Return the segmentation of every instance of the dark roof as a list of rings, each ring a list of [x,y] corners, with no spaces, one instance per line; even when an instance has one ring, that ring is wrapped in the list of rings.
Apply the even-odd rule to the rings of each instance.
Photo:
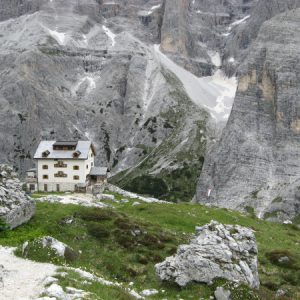
[[[92,167],[89,175],[96,176],[103,176],[107,175],[107,173],[108,169],[105,167]]]
[[[76,146],[78,142],[79,141],[57,141],[52,145],[55,146]]]

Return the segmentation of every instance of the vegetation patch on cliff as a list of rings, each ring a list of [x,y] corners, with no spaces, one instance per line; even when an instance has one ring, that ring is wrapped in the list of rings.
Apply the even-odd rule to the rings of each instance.
[[[174,104],[168,111],[161,112],[160,116],[164,121],[165,126],[171,130],[170,135],[153,149],[139,144],[139,148],[143,149],[145,157],[137,166],[119,173],[111,178],[111,182],[125,189],[142,194],[154,196],[166,200],[174,202],[190,201],[194,196],[198,179],[203,166],[207,140],[208,131],[207,124],[208,118],[208,113],[198,107],[190,100],[181,83],[175,75],[168,71],[162,68],[162,73],[170,87],[169,96]],[[149,125],[156,122],[156,118],[150,118],[145,124]]]

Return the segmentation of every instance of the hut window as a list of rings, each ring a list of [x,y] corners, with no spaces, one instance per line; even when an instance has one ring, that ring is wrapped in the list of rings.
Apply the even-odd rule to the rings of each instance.
[[[59,171],[58,173],[54,174],[54,177],[67,177],[67,173],[66,175],[63,171]]]
[[[66,168],[67,166],[68,165],[63,163],[65,162],[61,161],[58,161],[55,165],[54,163],[54,167],[57,168]]]

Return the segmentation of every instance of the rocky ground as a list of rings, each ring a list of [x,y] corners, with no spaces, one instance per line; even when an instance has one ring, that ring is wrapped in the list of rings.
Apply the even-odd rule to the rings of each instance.
[[[47,299],[51,297],[64,300],[88,297],[107,300],[116,299],[197,299],[214,297],[218,299],[275,299],[284,295],[285,299],[297,299],[299,291],[298,283],[299,263],[299,230],[295,224],[274,224],[228,210],[204,207],[198,204],[171,204],[162,202],[144,201],[137,197],[107,191],[95,199],[86,198],[84,203],[83,196],[67,194],[54,196],[35,194],[37,208],[35,216],[29,223],[20,226],[13,230],[0,232],[0,244],[10,248],[0,247],[1,271],[2,283],[0,288],[1,294],[10,299],[13,292],[35,298]],[[185,286],[179,289],[172,282]],[[104,205],[95,207],[95,201]],[[212,218],[219,222],[211,222]]]

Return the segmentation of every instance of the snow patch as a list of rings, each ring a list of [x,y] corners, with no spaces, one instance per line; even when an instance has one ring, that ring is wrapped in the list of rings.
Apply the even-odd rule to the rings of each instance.
[[[48,31],[53,38],[57,41],[59,45],[65,45],[66,43],[66,37],[67,37],[66,33],[60,32],[53,30],[48,29]]]
[[[229,32],[221,34],[226,37],[230,35],[231,33],[232,32]]]
[[[87,85],[86,89],[86,93],[89,94],[92,90],[96,88],[96,79],[99,78],[100,78],[100,76],[92,75],[85,75],[76,83],[73,89],[73,94],[76,95],[76,94],[80,89],[83,84],[85,84]]]
[[[243,18],[234,22],[229,25],[227,35],[229,35],[231,30],[235,27],[243,23],[248,19],[250,18],[250,15],[249,15],[247,16],[246,16]],[[225,35],[224,33],[223,35]]]
[[[111,42],[111,46],[114,47],[116,43],[115,40],[116,35],[107,27],[104,24],[102,27],[106,35],[110,38]]]
[[[83,42],[87,47],[88,45],[88,39],[87,35],[83,34],[83,36],[82,34]]]
[[[226,37],[230,35],[233,28],[243,23],[252,16],[248,15],[243,18],[239,20],[235,21],[229,25],[228,29],[227,27],[227,32],[222,34],[222,35]]]
[[[181,67],[171,60],[159,50],[160,45],[155,45],[154,49],[157,58],[163,65],[177,76],[182,83],[191,100],[197,105],[207,110],[216,121],[225,122],[228,118],[231,110],[237,87],[237,82],[236,77],[229,78],[225,76],[221,70],[218,70],[213,76],[203,77],[200,78]]]
[[[208,55],[210,56],[211,60],[212,63],[217,67],[221,67],[222,63],[222,61],[219,53],[217,52],[208,51]]]
[[[152,14],[155,10],[161,7],[161,5],[159,4],[157,5],[155,5],[150,8],[150,10],[146,11],[142,11],[139,13],[145,16],[148,16]]]
[[[159,4],[151,7],[151,11],[153,11],[161,7],[161,5]]]
[[[230,30],[235,26],[239,25],[243,23],[248,19],[250,18],[250,15],[248,15],[243,18],[234,22],[229,26],[229,30]]]

